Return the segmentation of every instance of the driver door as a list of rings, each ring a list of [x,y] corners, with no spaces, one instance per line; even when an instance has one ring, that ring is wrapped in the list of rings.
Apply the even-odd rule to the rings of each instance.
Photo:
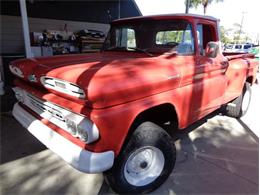
[[[221,106],[225,91],[227,83],[227,79],[226,78],[225,73],[227,66],[222,64],[220,60],[223,60],[223,56],[219,54],[220,55],[213,56],[207,55],[205,51],[207,44],[211,41],[217,41],[217,36],[215,26],[211,24],[199,23],[197,26],[198,47],[199,51],[196,56],[196,61],[194,78],[194,83],[196,83],[197,89],[197,100],[194,104],[197,109],[197,115],[200,118],[206,115],[215,110]]]

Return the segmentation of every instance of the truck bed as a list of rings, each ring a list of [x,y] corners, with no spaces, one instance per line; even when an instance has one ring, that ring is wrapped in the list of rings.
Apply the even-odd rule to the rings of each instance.
[[[241,58],[254,58],[255,56],[254,54],[246,53],[240,53],[228,52],[224,52],[222,53],[229,61],[231,60]]]

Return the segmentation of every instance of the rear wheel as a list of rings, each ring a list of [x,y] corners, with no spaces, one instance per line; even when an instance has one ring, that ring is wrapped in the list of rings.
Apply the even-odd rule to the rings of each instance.
[[[243,90],[240,96],[239,96],[231,102],[226,106],[226,115],[237,118],[244,116],[248,110],[251,101],[251,97],[252,93],[251,88],[249,83],[245,83]]]
[[[130,140],[122,150],[120,154],[117,158],[111,170],[105,172],[105,178],[107,182],[115,192],[120,193],[136,194],[149,192],[159,187],[168,177],[172,171],[174,167],[176,158],[176,149],[174,143],[172,139],[162,128],[151,122],[144,122],[135,130]]]

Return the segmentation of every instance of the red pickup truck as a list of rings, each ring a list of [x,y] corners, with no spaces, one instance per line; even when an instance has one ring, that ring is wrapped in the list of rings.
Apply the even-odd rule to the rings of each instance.
[[[129,18],[113,21],[102,50],[98,53],[70,55],[16,60],[10,63],[10,71],[17,76],[14,90],[19,103],[14,104],[13,113],[14,117],[29,131],[44,144],[76,169],[88,173],[104,172],[106,180],[115,191],[121,193],[144,193],[155,189],[165,181],[174,168],[176,153],[174,142],[169,133],[178,129],[182,129],[223,106],[227,115],[235,117],[239,117],[245,114],[249,105],[251,94],[250,86],[255,82],[258,63],[251,54],[245,54],[233,55],[222,53],[219,38],[219,21],[213,17],[183,14],[153,16]],[[164,128],[171,123],[174,128]]]

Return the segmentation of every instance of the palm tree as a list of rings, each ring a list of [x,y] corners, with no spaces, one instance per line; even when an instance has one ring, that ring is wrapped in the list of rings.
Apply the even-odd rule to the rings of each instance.
[[[204,6],[203,7],[203,13],[206,14],[208,6],[209,5],[214,1],[218,3],[218,2],[222,2],[224,0],[185,0],[186,6],[186,13],[188,12],[187,5],[190,9],[190,7],[194,7],[196,8],[200,5]]]
[[[202,3],[203,7],[203,12],[205,16],[207,9],[208,5],[212,3],[213,0],[204,0]]]
[[[206,0],[202,0],[203,10],[204,16],[206,14],[208,5],[212,3],[214,1],[217,3],[219,2],[223,2],[223,0]]]

